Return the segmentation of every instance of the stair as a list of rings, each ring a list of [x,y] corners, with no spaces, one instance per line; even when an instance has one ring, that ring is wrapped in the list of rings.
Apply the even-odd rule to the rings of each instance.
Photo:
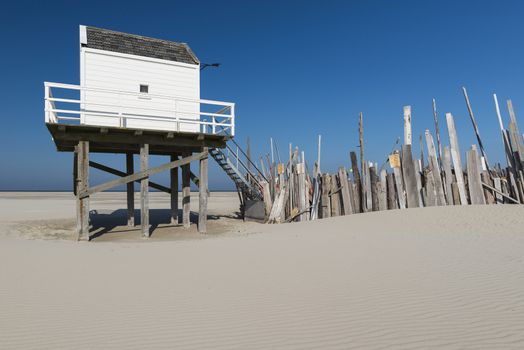
[[[234,183],[239,193],[243,194],[247,199],[256,200],[262,200],[262,193],[258,185],[252,183],[248,180],[250,175],[253,179],[255,176],[246,169],[248,173],[245,177],[224,153],[221,149],[217,148],[210,148],[209,153],[218,164],[226,173],[230,177]]]

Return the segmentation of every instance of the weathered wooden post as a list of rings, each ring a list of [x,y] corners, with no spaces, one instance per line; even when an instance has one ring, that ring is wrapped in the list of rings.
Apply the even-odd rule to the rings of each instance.
[[[133,228],[135,224],[134,221],[134,183],[135,182],[131,181],[126,184],[127,190],[127,225]],[[126,174],[131,176],[134,172],[133,152],[126,152]]]
[[[472,147],[467,153],[467,164],[468,186],[469,192],[470,194],[471,204],[485,204],[485,200],[482,185],[481,177],[479,172],[477,163],[478,159],[478,155],[476,149]]]
[[[149,176],[145,176],[140,180],[141,190],[140,194],[141,208],[141,230],[144,237],[150,237],[149,216]],[[148,171],[149,148],[149,144],[140,144],[140,171]]]
[[[178,202],[179,180],[179,174],[178,167],[170,169],[170,193],[171,215],[171,223],[176,225],[179,224],[178,211]],[[178,154],[173,154],[169,157],[171,161],[175,161],[179,159]]]
[[[84,241],[89,241],[90,238],[89,233],[89,196],[81,197],[81,194],[89,189],[89,141],[79,141],[76,150],[77,155],[76,157],[77,161],[76,166],[77,168],[76,172],[77,176],[76,183],[77,205],[77,227],[78,239]]]
[[[460,201],[461,205],[468,205],[463,175],[462,164],[461,162],[459,145],[454,122],[454,119],[451,113],[446,113],[446,118],[448,129],[451,148],[451,154],[454,167],[455,171],[455,176],[457,180],[457,185],[459,193]]]
[[[420,207],[419,198],[417,191],[416,177],[412,155],[411,146],[410,144],[405,144],[402,148],[402,170],[404,181],[406,188],[407,204],[408,208]]]
[[[411,106],[404,106],[403,110],[404,114],[404,145],[411,145],[412,143],[412,136],[411,115]]]
[[[207,233],[207,215],[208,193],[208,148],[204,147],[202,151],[206,156],[200,159],[200,168],[199,191],[199,207],[198,230],[201,233]]]
[[[184,228],[189,228],[190,226],[190,167],[190,162],[182,166],[182,203],[183,211],[182,220]],[[185,152],[184,157],[190,156],[191,155]]]
[[[446,199],[448,205],[453,205],[458,203],[454,203],[452,190],[453,176],[451,168],[451,154],[449,146],[444,147],[444,153],[442,159],[442,166],[444,170],[445,179]]]

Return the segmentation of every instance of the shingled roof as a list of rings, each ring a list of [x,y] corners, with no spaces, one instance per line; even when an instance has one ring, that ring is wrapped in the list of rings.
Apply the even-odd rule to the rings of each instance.
[[[109,51],[173,61],[190,64],[199,64],[199,61],[187,44],[136,35],[87,26],[80,26],[81,36],[81,45],[84,47]],[[85,29],[85,33],[81,32]]]

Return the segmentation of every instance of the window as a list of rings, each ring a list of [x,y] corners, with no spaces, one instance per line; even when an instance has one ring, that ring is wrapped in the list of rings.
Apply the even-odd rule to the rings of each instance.
[[[140,93],[148,93],[148,90],[149,86],[144,84],[140,84]]]

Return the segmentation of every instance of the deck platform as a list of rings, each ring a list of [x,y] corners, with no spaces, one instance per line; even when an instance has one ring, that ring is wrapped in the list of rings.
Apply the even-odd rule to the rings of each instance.
[[[144,130],[115,127],[102,127],[87,125],[45,123],[53,138],[55,144],[58,151],[63,152],[73,152],[80,141],[89,141],[90,145],[90,152],[97,153],[125,153],[140,154],[140,144],[149,144],[149,154],[154,155],[171,155],[175,153],[185,153],[200,152],[204,147],[211,148],[224,148],[231,136],[227,135],[183,132]]]

